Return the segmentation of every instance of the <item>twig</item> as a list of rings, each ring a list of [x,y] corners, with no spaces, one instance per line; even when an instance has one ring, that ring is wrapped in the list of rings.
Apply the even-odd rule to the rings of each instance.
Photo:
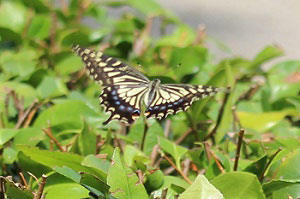
[[[164,134],[164,135],[166,138],[169,137],[171,124],[171,120],[169,119],[167,119],[165,123]]]
[[[30,172],[27,172],[29,176],[31,176],[37,183],[38,185],[39,183],[39,181],[35,175]]]
[[[270,158],[265,167],[259,178],[260,182],[262,182],[264,178],[264,175],[266,171],[269,167],[274,158],[275,158],[282,149],[281,146]]]
[[[164,154],[162,154],[162,157],[167,160],[172,167],[182,176],[187,183],[192,184],[192,183],[182,171],[176,167],[176,166],[169,157]]]
[[[252,85],[249,89],[250,90],[248,90],[240,96],[236,102],[237,102],[236,104],[243,100],[247,100],[251,99],[261,86],[260,84],[254,84],[256,85]]]
[[[141,170],[136,170],[136,172],[138,176],[139,181],[136,183],[136,185],[141,184],[145,183],[144,182],[144,175]]]
[[[232,109],[233,119],[234,117],[233,126],[233,131],[235,132],[236,131],[236,127],[235,123],[238,123],[240,129],[241,127],[242,129],[242,126],[238,117],[236,113],[236,106],[233,106]]]
[[[245,130],[244,129],[240,129],[238,136],[239,136],[237,146],[235,159],[234,166],[233,170],[236,171],[237,171],[239,158],[240,158],[240,154],[242,143]]]
[[[123,147],[119,139],[115,133],[114,136],[114,141],[116,145],[120,148],[121,153],[124,153]]]
[[[35,114],[42,104],[39,105],[35,107],[33,107],[33,108],[28,115],[28,116],[25,122],[24,123],[23,127],[25,128],[29,126]]]
[[[216,163],[216,164],[218,168],[221,172],[221,173],[225,173],[225,171],[222,165],[217,157],[214,153],[213,151],[209,150],[209,152],[213,158]]]
[[[46,183],[47,176],[44,174],[42,175],[42,179],[40,183],[39,184],[38,192],[36,194],[34,198],[35,199],[41,199],[43,194],[44,187]]]
[[[204,24],[203,26],[202,24],[198,26],[197,29],[197,33],[196,38],[193,43],[195,45],[202,44],[204,39],[206,35],[206,31],[205,33],[206,28]]]
[[[228,92],[226,92],[225,95],[221,108],[220,108],[216,123],[216,124],[212,131],[204,138],[204,141],[208,139],[213,137],[217,131],[218,128],[221,122],[222,117],[224,112],[225,106],[228,100],[230,93]]]
[[[204,150],[208,160],[209,162],[211,158],[211,154],[208,152],[210,151],[209,146],[210,148],[209,143],[205,142],[203,143],[204,147]]]
[[[28,116],[31,110],[36,106],[37,102],[37,100],[35,100],[26,110],[18,120],[17,123],[14,128],[17,129],[19,129],[20,128],[22,124]]]
[[[5,187],[5,181],[4,177],[0,176],[0,198],[2,199],[6,198],[5,197],[4,193],[6,192]]]
[[[0,128],[5,128],[4,120],[3,115],[5,113],[1,112],[0,113]]]
[[[142,152],[144,150],[144,146],[147,132],[148,130],[148,125],[146,121],[144,125],[144,130],[141,144],[140,148]]]
[[[27,190],[28,188],[28,184],[22,172],[20,172],[18,173],[22,182],[22,183],[26,188]]]
[[[161,199],[166,199],[167,195],[168,188],[167,188],[163,190],[162,189]]]
[[[151,161],[151,165],[154,166],[154,165],[159,153],[158,152],[158,151],[160,148],[158,144],[157,144],[153,147],[150,157]]]
[[[50,48],[52,53],[54,53],[56,50],[56,44],[55,40],[57,31],[57,16],[55,11],[53,10],[51,11],[51,15],[52,23],[50,29]]]
[[[45,134],[50,138],[59,149],[61,152],[65,152],[65,149],[64,148],[59,142],[53,135],[50,127],[44,129],[42,129]]]
[[[175,142],[176,144],[180,144],[186,137],[192,133],[192,129],[190,127],[186,132],[181,135]]]
[[[148,38],[152,27],[153,21],[153,16],[151,16],[147,18],[146,25],[145,27],[140,34],[135,40],[133,47],[133,52],[138,56],[142,56],[146,50],[148,46],[147,41],[147,36]]]
[[[81,18],[82,18],[85,11],[89,6],[91,4],[91,0],[80,0],[79,7],[79,9],[77,17],[77,22],[80,23]]]
[[[182,162],[183,164],[183,172],[186,176],[188,173],[190,168],[191,160],[190,159],[186,159]]]

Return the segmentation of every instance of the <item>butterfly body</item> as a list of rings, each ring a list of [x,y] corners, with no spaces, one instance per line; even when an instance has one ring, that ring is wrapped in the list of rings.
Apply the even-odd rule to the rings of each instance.
[[[104,106],[106,112],[111,112],[110,116],[104,124],[108,123],[112,120],[119,120],[127,124],[132,124],[135,120],[141,116],[143,104],[145,107],[144,115],[148,118],[155,117],[153,118],[162,119],[166,117],[170,114],[175,114],[181,111],[184,111],[191,106],[192,103],[198,99],[213,95],[220,91],[224,91],[227,89],[208,86],[181,84],[162,84],[158,78],[151,81],[139,71],[116,59],[103,54],[102,52],[97,52],[77,45],[72,48],[82,59],[85,64],[89,74],[94,80],[102,85],[102,92],[99,97],[101,106]]]

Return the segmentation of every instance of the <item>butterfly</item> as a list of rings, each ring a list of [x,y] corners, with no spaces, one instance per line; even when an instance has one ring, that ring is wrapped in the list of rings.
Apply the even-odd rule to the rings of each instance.
[[[104,106],[106,112],[111,112],[110,117],[102,124],[106,125],[113,120],[118,120],[126,124],[131,124],[141,116],[143,103],[146,106],[144,113],[147,119],[153,117],[160,120],[165,118],[170,114],[175,114],[181,111],[185,111],[191,106],[194,101],[210,96],[212,96],[221,91],[226,91],[229,89],[209,86],[182,84],[162,84],[158,78],[151,81],[144,75],[140,72],[132,67],[116,59],[96,51],[76,45],[72,47],[74,52],[81,57],[82,61],[85,63],[88,73],[94,80],[102,85],[102,92],[99,97],[101,106]]]

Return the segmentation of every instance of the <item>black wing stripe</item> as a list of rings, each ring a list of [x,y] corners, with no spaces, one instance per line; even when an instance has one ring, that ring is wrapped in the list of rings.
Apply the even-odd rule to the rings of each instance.
[[[147,108],[145,112],[147,118],[154,117],[158,119],[162,119],[167,117],[167,115],[171,114],[175,114],[181,111],[186,111],[192,104],[195,101],[208,96],[212,96],[218,92],[226,90],[226,89],[208,86],[207,86],[172,84],[161,85],[161,86],[157,95]]]

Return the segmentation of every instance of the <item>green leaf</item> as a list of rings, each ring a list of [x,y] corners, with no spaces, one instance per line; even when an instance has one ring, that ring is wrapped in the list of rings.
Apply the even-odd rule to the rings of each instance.
[[[15,161],[17,160],[17,156],[18,152],[14,149],[10,147],[5,147],[7,148],[4,148],[3,152],[2,156],[3,154],[3,163],[7,164],[11,164]]]
[[[298,115],[297,111],[291,110],[284,110],[282,111],[277,111],[260,113],[240,112],[242,111],[237,112],[237,115],[240,121],[242,126],[245,128],[253,129],[254,130],[262,133],[266,131],[277,124],[278,123],[285,117],[288,115]]]
[[[62,167],[54,167],[53,170],[62,175],[74,181],[74,182],[79,183],[81,178],[80,174],[79,174],[74,170],[68,167],[64,166]]]
[[[255,68],[259,66],[265,62],[271,60],[273,58],[283,55],[283,51],[279,47],[272,45],[274,46],[268,46],[263,49],[254,59],[251,65],[252,68]]]
[[[198,175],[197,177],[191,186],[186,189],[179,197],[179,199],[192,199],[190,198],[197,199],[203,199],[207,198],[222,199],[224,198],[222,194],[206,179],[204,175]]]
[[[0,176],[1,181],[3,178],[5,185],[5,194],[11,199],[21,199],[19,198],[26,199],[32,199],[34,197],[30,190],[23,189],[19,188],[19,186],[10,179],[8,177],[6,178],[2,176]]]
[[[159,39],[156,44],[157,47],[167,46],[182,47],[186,47],[190,45],[195,41],[196,35],[194,30],[188,26],[184,25],[181,25],[177,27],[171,35],[167,35],[163,37],[159,38]],[[182,59],[181,61],[179,63],[181,63]],[[178,65],[178,63],[176,64]]]
[[[134,165],[136,161],[141,161],[141,159],[143,163],[148,163],[150,162],[148,157],[141,151],[135,147],[131,145],[126,145],[124,152],[124,160],[127,166],[131,167],[134,166]]]
[[[32,20],[32,21],[28,29],[28,36],[34,39],[38,39],[42,40],[48,38],[50,34],[51,22],[51,16],[49,15],[35,15],[35,16]]]
[[[77,71],[83,67],[80,59],[77,55],[76,57],[73,53],[71,54],[69,54],[62,59],[58,61],[55,65],[55,71],[62,75],[68,75]]]
[[[141,12],[147,16],[154,16],[161,15],[169,18],[175,21],[178,21],[178,19],[171,13],[162,8],[155,0],[128,0],[126,1],[130,4],[129,5]],[[148,6],[145,6],[146,5]]]
[[[15,32],[14,31],[7,28],[1,28],[0,26],[0,41],[3,42],[7,41],[10,42],[14,42],[16,44],[20,44],[22,41],[21,34],[19,34]]]
[[[176,144],[164,138],[160,137],[158,137],[159,144],[163,151],[164,151],[170,154],[175,160],[176,165],[180,170],[181,168],[181,166],[180,161],[183,155],[188,151],[187,149]]]
[[[0,147],[1,149],[3,145],[15,136],[18,132],[18,130],[14,129],[0,129]]]
[[[250,199],[254,198],[259,199],[264,199],[265,197],[263,193],[262,188],[256,176],[252,174],[244,172],[231,172],[233,173],[228,173],[222,174],[214,178],[211,182],[223,195],[225,199],[235,199],[237,198]]]
[[[6,51],[0,54],[0,65],[2,66],[3,72],[8,74],[12,76],[18,76],[24,79],[28,79],[30,75],[34,72],[35,69],[37,64],[37,60],[36,59],[38,55],[36,51],[30,48],[22,48],[19,52]]]
[[[164,175],[162,171],[160,170],[158,170],[146,176],[147,178],[146,183],[145,181],[145,186],[146,190],[150,193],[153,191],[158,189],[163,185],[164,181]]]
[[[79,148],[81,152],[81,154],[85,156],[91,154],[95,154],[96,152],[96,134],[90,129],[85,121],[83,121],[83,128],[79,136],[79,140],[78,142]]]
[[[124,162],[121,158],[120,153],[118,148],[116,148],[114,152],[113,157],[112,159],[113,163],[109,170],[107,178],[107,183],[110,187],[110,191],[114,197],[118,198],[137,199],[146,199],[149,197],[148,196],[144,187],[143,184],[139,183],[139,180],[135,173],[129,168],[127,167],[126,166]]]
[[[288,187],[292,185],[298,184],[300,183],[300,179],[294,180],[279,179],[277,180],[272,180],[263,184],[263,188],[264,192],[266,195],[271,194],[275,192],[281,189]]]
[[[159,143],[157,137],[159,136],[163,137],[164,135],[163,133],[164,131],[160,124],[158,122],[154,122],[149,128],[146,135],[144,147],[144,152],[146,155],[150,155],[152,151],[154,146]],[[141,130],[140,133],[142,134]]]
[[[44,128],[48,127],[48,122],[49,120],[51,126],[53,126],[66,123],[71,123],[75,124],[76,129],[82,129],[82,118],[83,118],[88,122],[92,122],[97,123],[98,121],[99,115],[93,110],[84,103],[81,101],[72,100],[68,100],[63,103],[55,105],[42,112],[36,120],[34,124],[34,127],[40,128]]]
[[[284,159],[284,160],[276,170],[275,174],[274,179],[290,179],[288,180],[295,179],[300,179],[300,172],[298,168],[299,168],[300,162],[300,149],[298,149],[288,154]]]
[[[57,97],[59,96],[66,95],[68,92],[68,90],[66,86],[62,81],[63,80],[50,76],[46,76],[42,81],[37,88],[37,91],[39,95],[42,99],[49,98]]]
[[[95,169],[91,168],[81,165],[82,160],[83,162],[83,157],[74,154],[68,153],[58,152],[54,152],[45,150],[41,150],[37,148],[34,147],[18,146],[19,150],[21,151],[27,156],[34,161],[39,163],[45,166],[53,169],[57,167],[61,167],[65,166],[70,168],[78,172],[86,172],[94,175],[98,177],[102,180],[105,181],[106,177],[106,175],[95,170]]]
[[[89,198],[89,191],[82,186],[78,184],[74,183],[62,183],[60,184],[55,184],[50,186],[46,186],[44,190],[47,193],[46,198],[47,199],[67,199],[65,198],[72,199],[85,198]]]
[[[109,186],[105,183],[95,176],[90,174],[85,173],[81,173],[81,175],[80,184],[81,184],[86,188],[98,196],[103,196],[103,194],[108,194],[109,190]]]
[[[96,169],[100,173],[102,173],[102,175],[106,175],[108,171],[110,166],[110,162],[104,159],[97,158],[95,155],[87,155],[83,160],[81,164],[84,166],[90,167]]]
[[[300,90],[299,78],[297,82],[297,75],[300,70],[300,61],[286,61],[275,65],[271,69],[268,74],[268,81],[270,85],[271,91],[270,101],[273,102],[280,99],[284,99],[288,97],[297,97]]]
[[[23,128],[18,130],[16,135],[14,138],[14,143],[13,141],[14,146],[19,145],[35,146],[41,141],[45,139],[46,137],[45,133],[40,129],[38,128],[33,128],[29,127],[31,128]]]
[[[249,172],[255,174],[258,178],[263,174],[264,170],[266,167],[267,162],[268,158],[267,155],[265,155],[263,156],[257,160],[252,162],[251,164],[244,169],[244,171]]]
[[[21,33],[26,23],[25,24],[27,17],[26,9],[23,4],[22,4],[17,1],[3,0],[5,1],[1,1],[0,12],[0,27],[2,27],[10,29],[16,32]]]
[[[205,63],[207,58],[208,53],[206,48],[196,46],[181,48],[175,48],[172,52],[169,65],[172,67],[175,72],[175,73],[179,80],[181,80],[184,75],[193,74],[197,73],[202,67]]]

